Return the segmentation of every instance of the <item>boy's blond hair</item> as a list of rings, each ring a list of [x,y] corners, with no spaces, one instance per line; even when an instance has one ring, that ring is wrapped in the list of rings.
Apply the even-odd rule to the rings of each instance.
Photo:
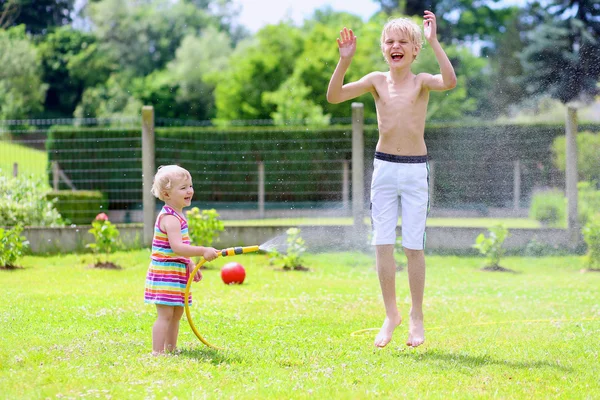
[[[160,166],[155,174],[151,192],[154,196],[163,201],[163,192],[172,189],[174,180],[182,180],[189,179],[191,182],[191,174],[185,169],[177,165],[168,165],[164,166]]]
[[[400,32],[408,36],[409,40],[416,45],[418,51],[422,50],[423,42],[423,38],[420,27],[412,20],[408,18],[396,18],[394,19],[390,19],[384,26],[382,30],[380,46],[381,45],[382,49],[385,41],[387,33],[391,31]]]

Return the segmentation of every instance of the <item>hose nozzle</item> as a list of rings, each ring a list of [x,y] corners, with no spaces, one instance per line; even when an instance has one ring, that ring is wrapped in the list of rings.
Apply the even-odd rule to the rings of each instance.
[[[236,247],[232,247],[220,250],[219,252],[221,256],[225,257],[226,256],[236,255],[241,254],[260,251],[259,250],[259,245],[254,245],[256,246]]]

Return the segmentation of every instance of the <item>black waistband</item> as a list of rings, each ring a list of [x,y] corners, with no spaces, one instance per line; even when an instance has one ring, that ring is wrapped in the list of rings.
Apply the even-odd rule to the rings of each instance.
[[[379,159],[379,160],[397,163],[425,163],[429,160],[427,155],[415,156],[409,156],[395,155],[379,152],[375,152],[375,159]]]

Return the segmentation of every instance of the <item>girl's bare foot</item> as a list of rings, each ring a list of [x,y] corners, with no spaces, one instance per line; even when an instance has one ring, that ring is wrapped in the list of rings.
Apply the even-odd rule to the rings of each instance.
[[[402,317],[398,316],[393,318],[386,317],[380,331],[376,337],[374,343],[375,346],[381,348],[385,347],[391,340],[393,333],[395,329],[401,322],[401,318]]]
[[[419,346],[424,343],[424,325],[422,313],[420,316],[414,315],[411,312],[410,316],[409,327],[409,335],[407,340],[406,345],[411,347],[415,347]]]

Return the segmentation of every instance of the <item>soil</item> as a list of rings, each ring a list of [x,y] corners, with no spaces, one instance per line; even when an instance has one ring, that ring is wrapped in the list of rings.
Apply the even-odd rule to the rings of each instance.
[[[11,270],[24,269],[23,267],[19,266],[7,265],[9,266],[0,266],[0,270]]]
[[[516,273],[516,271],[497,265],[493,266],[487,266],[481,269],[484,271],[499,272],[503,272]]]
[[[92,268],[112,269],[122,269],[122,267],[118,265],[111,262],[101,262],[94,264],[90,264],[89,267]]]

